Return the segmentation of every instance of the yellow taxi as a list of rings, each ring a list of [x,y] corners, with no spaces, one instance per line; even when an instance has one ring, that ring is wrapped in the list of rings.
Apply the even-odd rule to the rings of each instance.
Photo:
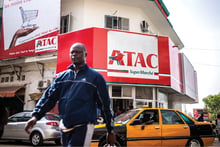
[[[133,109],[121,114],[115,118],[114,127],[114,131],[116,135],[116,141],[115,146],[177,146],[191,146],[189,147],[198,146],[210,146],[213,144],[215,136],[213,130],[212,125],[208,122],[198,122],[180,111],[175,109],[151,108],[140,108],[138,109]],[[106,131],[105,124],[100,124],[95,126],[94,134],[92,140],[91,146],[106,146]]]

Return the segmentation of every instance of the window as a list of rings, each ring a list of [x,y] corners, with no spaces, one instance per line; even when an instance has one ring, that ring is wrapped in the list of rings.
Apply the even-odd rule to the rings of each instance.
[[[25,75],[22,75],[22,81],[25,81]]]
[[[4,83],[5,79],[4,77],[1,77],[1,83]]]
[[[125,97],[132,97],[132,87],[130,86],[123,86],[122,89],[122,96]]]
[[[194,122],[189,118],[182,113],[178,112],[180,115],[184,120],[187,124],[194,124]]]
[[[127,18],[120,17],[114,16],[110,16],[106,15],[105,18],[105,27],[108,28],[122,30],[129,30],[129,19]]]
[[[152,88],[142,87],[136,87],[136,98],[139,99],[146,99],[153,100]]]
[[[143,124],[141,125],[146,124],[148,125],[153,124],[159,124],[159,121],[158,110],[146,110],[144,111],[139,115],[135,118],[134,122],[135,121],[134,125],[135,124],[138,125]]]
[[[9,77],[5,77],[5,82],[9,82]]]
[[[22,122],[23,121],[24,113],[19,113],[9,119],[8,122]]]
[[[176,114],[176,112],[168,110],[161,110],[163,124],[184,124],[184,123],[180,117]]]
[[[112,97],[121,97],[128,98],[128,99],[132,97],[132,87],[130,86],[112,86]]]
[[[121,97],[122,90],[121,92],[121,86],[112,86],[112,97]]]
[[[61,25],[60,32],[61,33],[65,33],[69,32],[70,26],[70,22],[71,14],[67,14],[69,15],[61,16],[61,20],[60,27]]]
[[[10,82],[13,82],[14,81],[14,77],[12,75],[10,78]]]

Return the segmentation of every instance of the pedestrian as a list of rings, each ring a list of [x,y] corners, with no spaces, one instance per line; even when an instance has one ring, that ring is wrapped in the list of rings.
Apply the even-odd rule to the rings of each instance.
[[[203,122],[204,120],[203,116],[204,118],[204,114],[202,113],[198,119],[198,121]]]
[[[4,98],[0,97],[0,139],[2,136],[4,131],[4,127],[7,123],[8,119],[8,112],[4,104],[3,99]]]
[[[113,145],[115,141],[115,136],[112,124],[113,120],[113,116],[110,107],[110,99],[109,97],[106,83],[102,75],[89,67],[85,61],[87,55],[87,51],[85,45],[81,43],[76,43],[71,46],[70,51],[70,58],[72,63],[67,70],[59,74],[52,84],[44,93],[33,111],[32,117],[27,123],[25,127],[25,132],[30,133],[29,129],[31,129],[36,122],[44,116],[46,112],[50,111],[55,105],[58,100],[59,102],[59,115],[61,119],[60,124],[62,139],[63,146],[89,146],[93,135],[94,125],[96,121],[97,113],[97,106],[101,110],[106,124],[107,132],[107,143]]]

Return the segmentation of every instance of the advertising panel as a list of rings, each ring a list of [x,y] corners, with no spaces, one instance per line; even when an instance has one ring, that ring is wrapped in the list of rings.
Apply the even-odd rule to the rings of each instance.
[[[198,119],[201,115],[202,113],[203,115],[203,120],[205,121],[209,121],[209,114],[208,109],[193,109],[194,119],[198,120]]]
[[[190,62],[187,58],[183,53],[181,53],[182,69],[183,81],[183,85],[184,93],[188,96],[194,99],[194,100],[198,100],[197,81],[196,77],[197,79],[196,72],[195,73],[194,68]]]
[[[60,24],[60,0],[4,0],[3,9],[3,15],[1,41],[0,55],[0,59],[4,59],[31,55],[51,51],[57,50],[58,44],[57,35],[59,34]]]
[[[169,52],[170,64],[171,80],[171,87],[177,91],[181,93],[183,93],[183,87],[182,72],[181,61],[180,54],[178,49],[170,39],[169,41]]]
[[[72,44],[76,42],[81,42],[85,44],[87,48],[88,54],[86,61],[89,65],[91,67],[101,73],[104,77],[108,83],[123,84],[135,84],[142,85],[159,86],[163,86],[170,87],[170,73],[169,56],[168,40],[167,37],[161,37],[151,36],[144,34],[127,32],[114,30],[110,30],[101,28],[90,28],[81,30],[65,34],[59,35],[59,46],[57,64],[57,73],[61,72],[67,68],[67,66],[71,64],[69,57],[69,50]]]
[[[108,72],[108,76],[115,77],[127,77],[134,78],[155,79],[159,79],[159,75],[158,74],[159,70],[158,63],[158,42],[157,37],[137,34],[128,33],[124,32],[112,31],[108,31],[108,67],[106,68],[110,69]]]

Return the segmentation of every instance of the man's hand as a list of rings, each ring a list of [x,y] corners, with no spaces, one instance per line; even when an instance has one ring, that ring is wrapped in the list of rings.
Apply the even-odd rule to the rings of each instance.
[[[31,130],[36,123],[37,121],[37,118],[35,117],[31,117],[33,118],[29,119],[25,126],[25,130],[29,135],[30,133],[30,128]]]
[[[107,143],[111,145],[109,146],[113,146],[115,144],[116,138],[114,133],[107,133],[107,137],[106,140],[107,138]]]

